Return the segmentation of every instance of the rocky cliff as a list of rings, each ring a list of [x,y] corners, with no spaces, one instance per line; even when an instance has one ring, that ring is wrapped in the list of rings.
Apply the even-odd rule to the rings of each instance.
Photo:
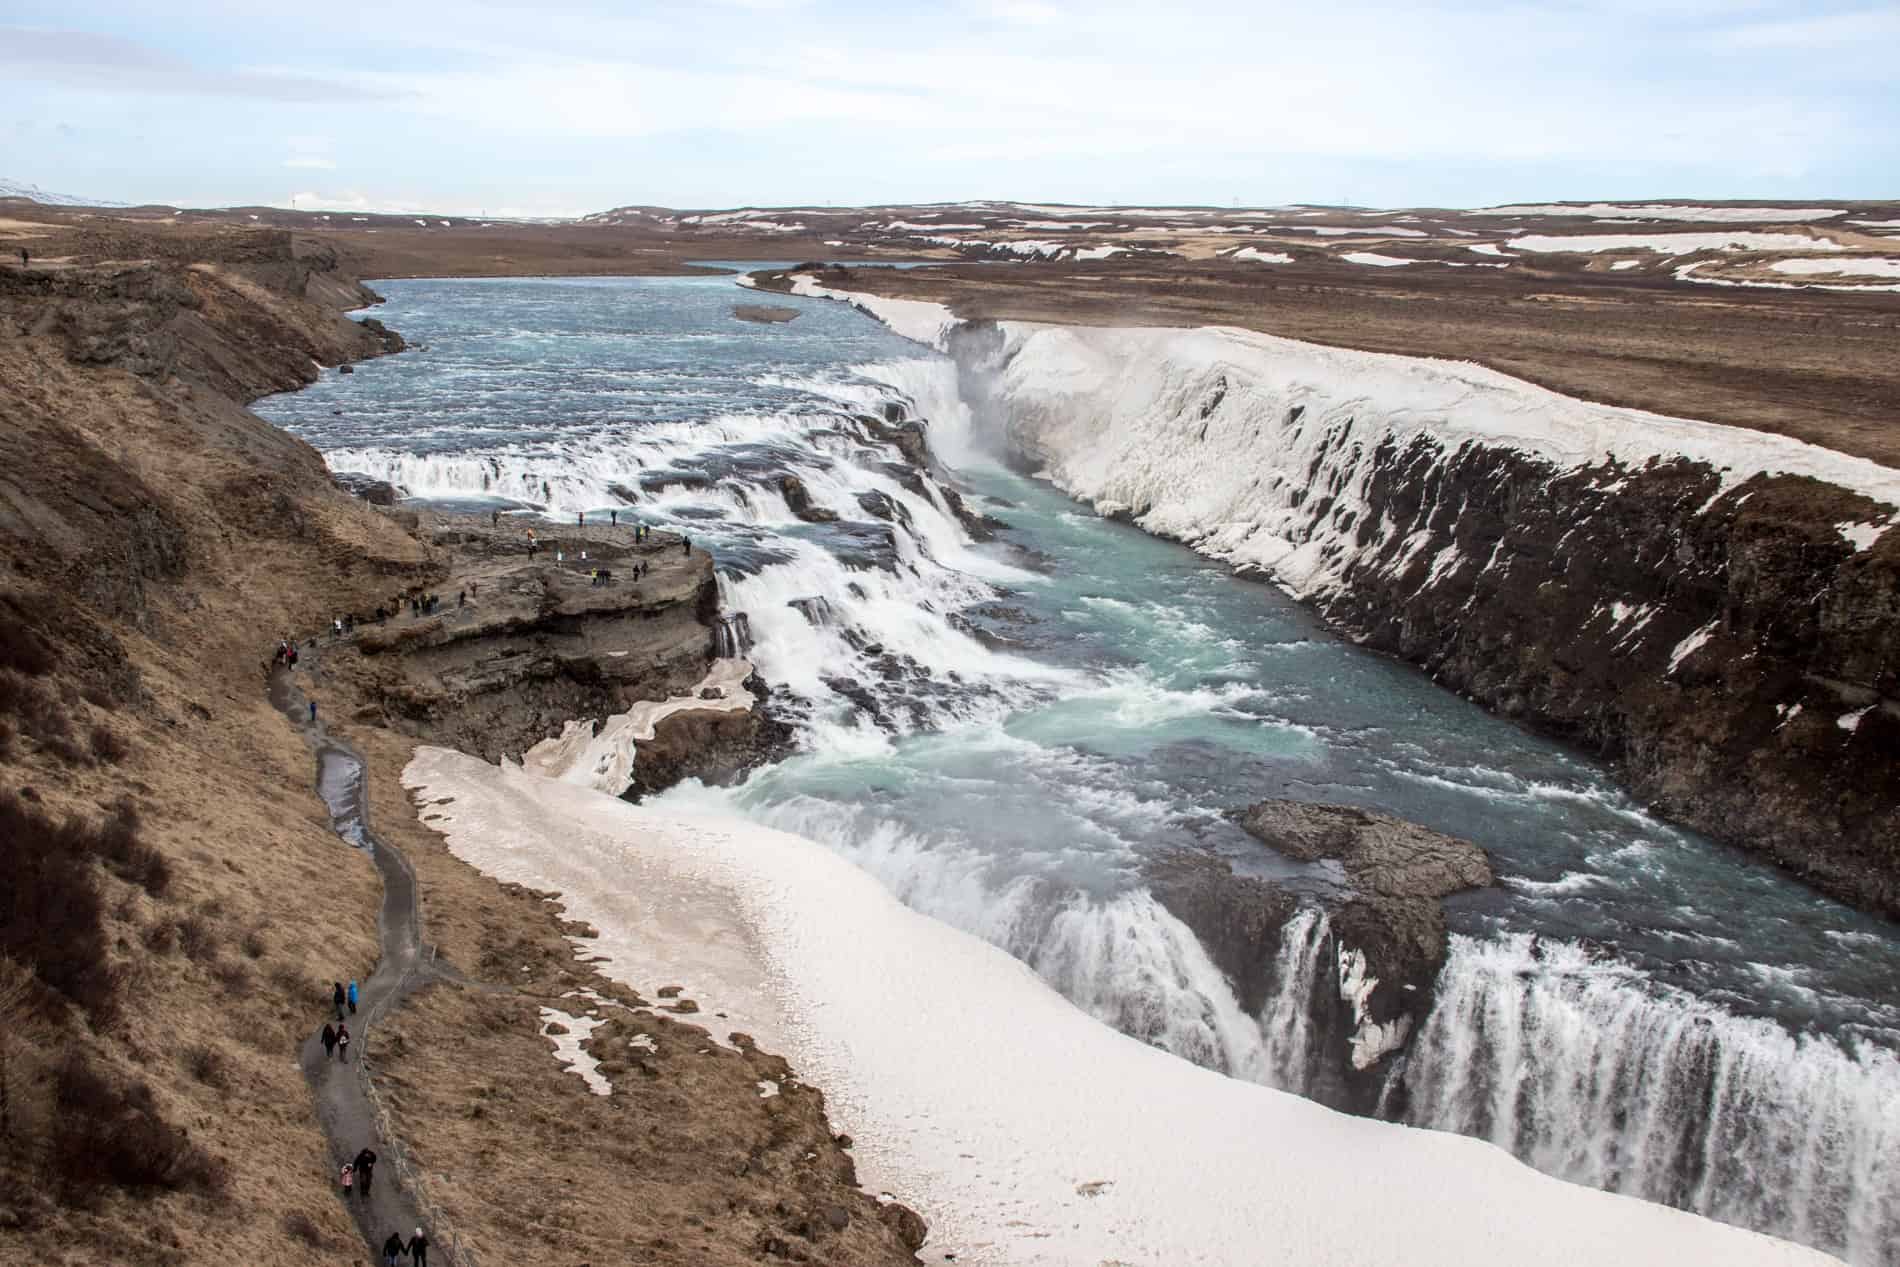
[[[1249,834],[1282,857],[1299,863],[1336,862],[1344,882],[1303,880],[1298,886],[1235,873],[1229,860],[1208,852],[1180,851],[1158,857],[1146,867],[1145,879],[1158,900],[1191,929],[1233,986],[1236,999],[1248,1016],[1265,1016],[1268,1001],[1277,997],[1311,1037],[1295,1075],[1306,1094],[1339,1109],[1371,1114],[1386,1083],[1386,1058],[1403,1048],[1425,1013],[1448,945],[1441,899],[1493,883],[1485,853],[1475,844],[1397,818],[1346,807],[1270,798],[1233,813],[1233,819]],[[1304,912],[1306,919],[1291,940],[1294,921]]]
[[[1122,330],[976,324],[950,334],[971,402],[1018,454],[1076,497],[1277,581],[1363,644],[1415,662],[1447,687],[1611,761],[1636,793],[1669,817],[1770,858],[1823,890],[1865,908],[1900,915],[1900,535],[1886,531],[1900,502],[1900,472],[1775,436],[1588,404],[1474,367],[1326,348],[1234,330]]]

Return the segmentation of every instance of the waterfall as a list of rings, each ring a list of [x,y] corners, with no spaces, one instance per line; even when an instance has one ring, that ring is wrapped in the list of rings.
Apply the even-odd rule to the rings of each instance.
[[[721,616],[715,631],[715,655],[722,659],[736,659],[747,655],[752,648],[753,642],[748,614],[742,611]]]
[[[1792,1035],[1773,1022],[1739,1017],[1684,995],[1657,987],[1632,967],[1596,958],[1578,946],[1517,935],[1487,942],[1455,936],[1431,1012],[1412,1046],[1403,1075],[1408,1122],[1490,1139],[1543,1171],[1577,1182],[1659,1201],[1840,1253],[1856,1264],[1890,1263],[1900,1240],[1900,1061],[1884,1050],[1851,1050],[1824,1036]]]
[[[1272,978],[1272,992],[1258,1017],[1265,1048],[1265,1081],[1277,1088],[1305,1093],[1316,1081],[1317,1063],[1325,1057],[1316,1047],[1317,1029],[1312,1012],[1322,995],[1331,927],[1320,909],[1309,906],[1298,911],[1284,926]]]

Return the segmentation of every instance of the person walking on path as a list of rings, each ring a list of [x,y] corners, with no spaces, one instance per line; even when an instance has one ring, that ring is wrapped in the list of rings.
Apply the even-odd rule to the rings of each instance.
[[[396,1267],[397,1257],[406,1252],[404,1242],[398,1233],[392,1231],[382,1246],[383,1263],[384,1267]]]
[[[362,1196],[368,1197],[373,1178],[373,1170],[377,1160],[377,1153],[366,1147],[355,1156],[354,1164],[359,1180],[359,1189]]]
[[[350,1037],[347,1025],[340,1023],[338,1027],[337,1041],[338,1057],[340,1062],[347,1063],[347,1052],[350,1041]]]
[[[414,1235],[408,1244],[407,1248],[412,1260],[413,1267],[427,1267],[428,1238],[421,1227],[416,1227]]]
[[[309,720],[312,725],[316,724],[318,707],[316,700],[313,699],[308,702]]]
[[[353,979],[349,983],[347,990],[347,1002],[349,1013],[356,1014],[359,995],[357,980]]]
[[[337,1033],[330,1024],[326,1022],[320,1036],[325,1050],[326,1060],[333,1056],[337,1041]]]
[[[682,552],[683,556],[690,556],[691,550],[691,546],[690,537],[682,536]]]
[[[355,1176],[353,1165],[346,1162],[341,1168],[339,1180],[343,1195],[346,1199],[352,1196]]]
[[[610,526],[617,527],[617,510],[610,510]]]
[[[340,1022],[344,1019],[346,1000],[345,990],[341,982],[333,982],[332,1002],[336,1015],[336,1019]]]

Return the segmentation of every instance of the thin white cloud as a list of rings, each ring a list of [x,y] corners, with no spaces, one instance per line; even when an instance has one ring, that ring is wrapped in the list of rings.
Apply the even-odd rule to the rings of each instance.
[[[333,160],[321,156],[294,156],[285,160],[282,165],[286,168],[296,169],[333,170],[338,166]]]
[[[1875,9],[1750,24],[1727,31],[1721,38],[1722,44],[1739,49],[1787,49],[1818,50],[1869,46],[1883,49],[1882,56],[1890,60],[1900,53],[1900,5]]]

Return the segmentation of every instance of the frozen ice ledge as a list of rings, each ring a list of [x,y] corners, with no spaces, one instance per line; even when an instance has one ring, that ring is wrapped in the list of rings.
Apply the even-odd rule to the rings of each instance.
[[[1448,688],[1607,759],[1635,793],[1668,817],[1768,857],[1820,889],[1862,908],[1900,917],[1900,797],[1892,773],[1900,753],[1900,535],[1888,532],[1900,503],[1900,471],[1777,435],[1584,402],[1475,365],[1327,347],[1233,328],[1109,328],[959,321],[943,305],[835,290],[799,273],[790,290],[849,301],[908,337],[951,353],[979,423],[1068,494],[1245,571],[1265,574],[1363,645],[1411,660]]]

